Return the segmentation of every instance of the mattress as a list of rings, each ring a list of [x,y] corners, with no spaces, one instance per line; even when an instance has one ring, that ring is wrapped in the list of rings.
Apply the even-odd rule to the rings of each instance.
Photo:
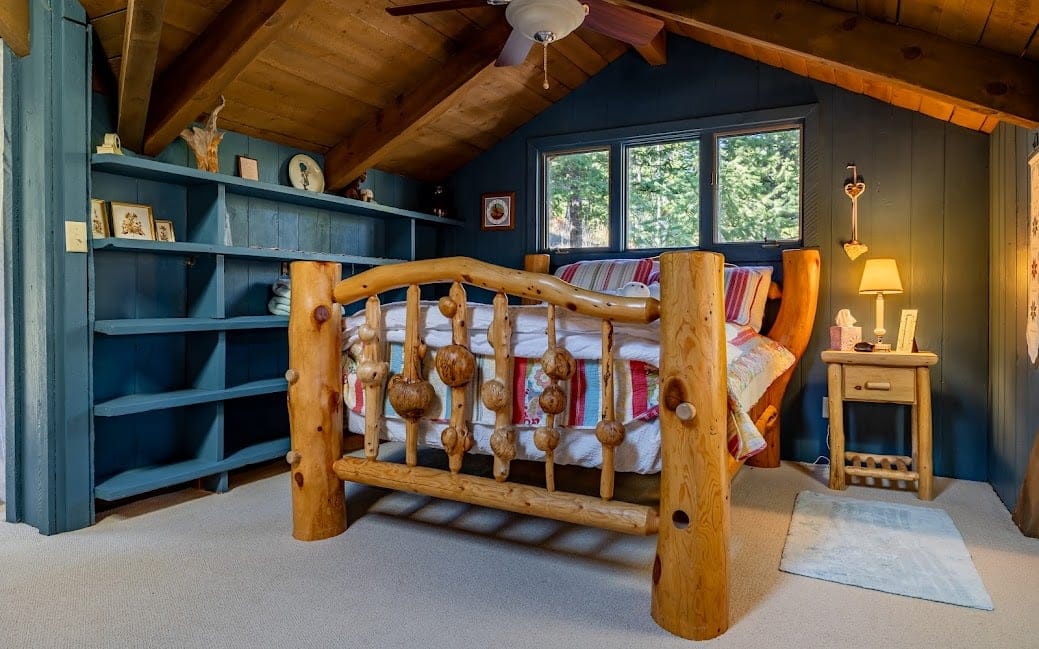
[[[655,473],[661,469],[658,402],[659,324],[614,324],[615,388],[617,415],[626,428],[625,441],[616,449],[615,469],[626,472]],[[601,320],[557,309],[557,341],[579,361],[574,378],[560,386],[568,396],[568,410],[564,415],[560,443],[555,452],[555,463],[601,467],[601,447],[593,430],[599,419],[601,338]],[[793,354],[774,341],[745,326],[726,323],[730,417],[729,424],[729,451],[741,460],[763,450],[765,443],[747,414],[771,383],[796,362]],[[544,455],[533,443],[534,431],[546,421],[536,399],[548,382],[538,362],[546,347],[546,306],[510,306],[513,329],[513,355],[515,362],[513,421],[517,440],[517,459],[542,460]],[[439,312],[436,301],[420,304],[420,334],[429,351],[423,362],[423,374],[433,385],[438,398],[419,426],[419,443],[437,448],[450,411],[450,391],[431,368],[437,349],[451,344],[451,322]],[[478,386],[494,375],[493,349],[487,341],[487,330],[494,316],[491,305],[470,304],[468,319],[471,351],[477,356],[477,375],[469,388],[470,420],[475,452],[490,454],[490,437],[494,429],[494,413],[486,409],[478,398]],[[344,397],[350,431],[364,431],[363,390],[354,371],[361,352],[356,330],[364,322],[363,312],[344,320]],[[390,375],[403,368],[405,303],[394,303],[383,306],[385,337],[389,344]],[[404,422],[387,402],[383,439],[404,441]]]

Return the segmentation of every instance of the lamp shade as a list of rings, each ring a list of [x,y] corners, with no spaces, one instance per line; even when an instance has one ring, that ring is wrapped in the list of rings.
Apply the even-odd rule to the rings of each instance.
[[[507,5],[506,18],[511,26],[532,40],[543,43],[561,39],[579,27],[587,15],[584,6],[577,0],[513,0]]]
[[[871,259],[866,261],[859,289],[859,294],[893,294],[902,293],[903,289],[895,259]]]

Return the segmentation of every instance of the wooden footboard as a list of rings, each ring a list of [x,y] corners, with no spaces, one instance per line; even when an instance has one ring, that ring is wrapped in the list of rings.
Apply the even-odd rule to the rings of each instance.
[[[725,632],[729,622],[729,476],[732,468],[727,450],[726,358],[723,293],[723,258],[716,253],[670,252],[661,257],[661,300],[607,296],[577,288],[548,275],[504,269],[467,258],[442,259],[376,268],[333,285],[329,278],[339,274],[337,265],[298,261],[292,265],[294,296],[290,320],[289,403],[292,439],[294,537],[307,540],[331,537],[344,529],[343,479],[636,534],[658,533],[658,548],[653,570],[653,618],[667,630],[690,639],[708,639]],[[439,310],[457,324],[451,354],[437,353],[437,371],[451,388],[464,388],[473,377],[464,329],[464,283],[497,292],[495,316],[489,335],[500,364],[510,360],[511,324],[505,294],[551,304],[544,368],[552,383],[541,396],[541,406],[550,416],[563,411],[555,381],[567,379],[573,372],[574,357],[554,344],[553,307],[602,318],[603,359],[612,358],[612,322],[661,322],[661,440],[663,463],[659,509],[612,501],[612,449],[623,439],[623,427],[613,420],[612,380],[603,379],[603,410],[597,436],[603,447],[603,478],[599,498],[557,492],[552,477],[552,453],[559,436],[552,419],[536,433],[535,442],[546,454],[546,487],[507,483],[509,462],[515,456],[515,436],[510,423],[511,382],[493,377],[480,388],[483,404],[500,415],[491,442],[496,462],[492,479],[460,474],[461,460],[472,440],[464,418],[453,416],[441,439],[451,459],[448,472],[414,465],[416,435],[407,435],[405,466],[383,462],[376,458],[377,424],[367,422],[365,458],[339,457],[342,419],[338,306],[368,298],[368,323],[359,333],[365,349],[358,374],[366,390],[382,391],[386,376],[377,293],[408,286],[409,329],[405,345],[405,369],[385,386],[394,408],[411,423],[429,406],[429,384],[415,371],[426,349],[411,328],[411,314],[418,314],[418,284],[452,282],[451,297],[442,298]],[[367,399],[368,416],[377,417],[380,399]],[[775,408],[759,413],[763,426],[775,415]]]

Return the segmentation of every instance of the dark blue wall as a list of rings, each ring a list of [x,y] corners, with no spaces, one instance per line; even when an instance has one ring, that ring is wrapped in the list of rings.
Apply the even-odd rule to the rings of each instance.
[[[851,262],[840,247],[850,236],[850,202],[842,192],[848,162],[856,163],[869,188],[860,201],[860,239],[870,247],[869,256],[897,258],[906,292],[887,299],[887,329],[896,331],[900,308],[919,308],[918,340],[921,348],[937,352],[942,360],[932,373],[936,473],[965,479],[988,478],[988,274],[988,137],[682,38],[671,37],[667,66],[653,68],[631,52],[457,173],[451,183],[459,214],[467,222],[464,231],[453,236],[448,254],[465,254],[518,268],[534,245],[522,220],[535,218],[534,199],[528,186],[527,149],[530,138],[809,104],[817,105],[816,155],[806,160],[806,168],[805,245],[820,247],[823,263],[818,316],[811,344],[789,389],[783,412],[783,458],[811,461],[826,453],[827,422],[821,416],[826,370],[818,355],[828,344],[827,328],[838,308],[851,308],[868,333],[873,327],[873,301],[856,293],[865,257]],[[903,408],[862,405],[849,409],[849,446],[864,451],[905,451],[908,426]],[[478,206],[481,192],[516,191],[520,223],[514,231],[484,233],[479,229]]]
[[[1002,500],[1013,510],[1017,502],[1030,454],[1039,429],[1039,372],[1026,353],[1025,330],[1028,314],[1027,280],[1029,252],[1029,204],[1028,157],[1033,154],[1032,131],[1003,124],[994,131],[991,138],[992,191],[991,202],[991,347],[990,351],[992,418],[989,479]]]

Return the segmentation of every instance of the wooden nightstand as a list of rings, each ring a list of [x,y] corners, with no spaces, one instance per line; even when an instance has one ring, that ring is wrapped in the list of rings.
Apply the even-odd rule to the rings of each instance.
[[[932,500],[933,492],[931,398],[928,368],[939,361],[935,353],[884,353],[823,351],[821,357],[828,365],[828,378],[830,429],[830,489],[841,490],[846,489],[846,475],[912,481],[917,481],[919,499]],[[845,451],[843,401],[904,404],[912,406],[912,457],[870,454]]]

